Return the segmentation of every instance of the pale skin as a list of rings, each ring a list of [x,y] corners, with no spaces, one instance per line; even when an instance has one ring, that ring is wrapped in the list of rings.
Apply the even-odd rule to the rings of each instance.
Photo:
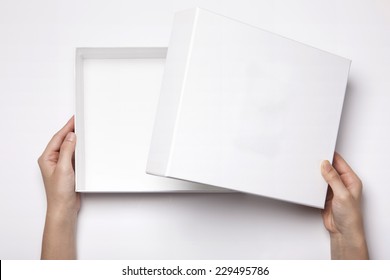
[[[76,136],[74,132],[74,118],[72,117],[62,129],[55,134],[38,160],[44,182],[47,200],[47,208],[45,226],[43,236],[41,259],[76,259],[76,242],[75,238],[77,217],[80,207],[80,195],[75,192],[75,175],[73,165],[73,159],[76,142]]]
[[[356,174],[343,158],[337,153],[334,154],[333,167],[329,161],[323,161],[321,167],[321,173],[325,180],[329,185],[328,193],[325,205],[325,209],[322,212],[323,222],[330,235],[331,245],[331,259],[369,259],[367,244],[366,244],[362,214],[361,206],[362,192],[362,182]]]
[[[42,245],[41,259],[76,259],[76,232],[77,218],[80,207],[80,195],[75,192],[75,177],[73,160],[76,143],[76,136],[74,132],[74,118],[72,117],[62,129],[55,134],[38,160],[44,182],[47,200],[47,210]],[[322,212],[323,222],[330,235],[331,245],[331,259],[368,259],[368,251],[366,243],[361,209],[362,183],[360,179],[346,162],[339,154],[335,153],[334,157],[333,166],[327,161],[323,161],[321,167],[322,175],[329,186],[325,208]]]

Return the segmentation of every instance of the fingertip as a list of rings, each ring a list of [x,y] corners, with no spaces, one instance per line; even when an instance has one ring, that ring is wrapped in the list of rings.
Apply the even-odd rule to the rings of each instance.
[[[76,136],[74,132],[68,132],[66,135],[64,140],[61,146],[60,151],[58,163],[59,165],[67,168],[72,166],[72,158],[75,151],[76,143]]]
[[[332,167],[332,166],[328,160],[323,160],[321,164],[321,169],[326,172],[327,172],[331,171]]]
[[[76,136],[74,132],[68,132],[66,136],[65,140],[71,142],[75,142],[76,138]]]
[[[63,127],[60,131],[74,131],[74,115],[72,115],[72,116]]]
[[[322,176],[326,182],[330,187],[334,194],[341,195],[344,191],[345,187],[340,177],[340,176],[336,170],[328,160],[324,160],[321,165],[321,170]]]
[[[334,151],[334,155],[333,160],[334,162],[345,161],[341,155],[339,153],[335,152]]]

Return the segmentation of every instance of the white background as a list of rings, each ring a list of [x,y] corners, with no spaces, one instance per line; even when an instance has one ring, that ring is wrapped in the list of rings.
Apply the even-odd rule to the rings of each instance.
[[[388,1],[357,0],[299,1],[258,1],[254,0],[224,1],[160,1],[156,0],[132,1],[86,1],[0,0],[0,224],[0,259],[37,259],[40,255],[40,246],[45,214],[45,194],[36,160],[53,134],[61,127],[74,112],[74,47],[96,47],[167,46],[174,11],[197,6],[206,8],[351,59],[352,65],[337,146],[337,150],[349,161],[364,182],[364,211],[367,236],[371,257],[377,259],[390,259],[390,224],[388,216],[390,212],[390,159],[390,5]],[[168,258],[235,259],[329,259],[329,237],[323,227],[319,210],[243,194],[85,194],[83,198],[77,235],[79,259],[164,259]]]

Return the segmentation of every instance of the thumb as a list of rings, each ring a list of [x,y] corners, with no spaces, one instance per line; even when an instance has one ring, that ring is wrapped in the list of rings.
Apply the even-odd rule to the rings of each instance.
[[[330,163],[328,160],[322,162],[321,167],[321,172],[323,177],[328,184],[331,188],[333,192],[336,196],[342,195],[348,193],[348,192],[338,173]]]
[[[62,144],[60,149],[60,153],[58,163],[58,165],[62,166],[64,169],[71,168],[72,168],[72,158],[75,150],[76,142],[76,136],[74,132],[69,132],[66,136]]]

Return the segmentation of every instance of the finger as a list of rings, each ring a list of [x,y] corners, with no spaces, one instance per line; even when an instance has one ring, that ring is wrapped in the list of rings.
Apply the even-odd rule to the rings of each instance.
[[[59,152],[61,146],[67,134],[74,131],[74,116],[72,116],[62,129],[57,132],[52,138],[48,144],[44,152],[43,151],[43,155],[48,155],[52,153],[53,152]]]
[[[67,168],[73,169],[73,167],[72,160],[75,149],[76,141],[76,136],[74,132],[69,132],[66,136],[60,148],[60,153],[58,163],[58,165],[62,166],[65,169],[69,169]]]
[[[360,179],[357,175],[348,164],[342,157],[342,156],[337,153],[335,153],[334,160],[333,164],[336,170],[340,175],[340,177],[346,187],[352,194],[355,198],[359,198],[361,196],[362,190],[362,183]]]
[[[341,155],[336,152],[335,152],[334,156],[333,165],[336,170],[340,175],[341,176],[345,174],[347,174],[353,179],[358,182],[360,181],[360,179],[349,165],[343,158]]]
[[[322,162],[321,167],[321,172],[323,177],[328,184],[331,188],[335,196],[343,195],[347,193],[348,192],[339,175],[337,172],[330,163],[330,162],[326,160]]]

